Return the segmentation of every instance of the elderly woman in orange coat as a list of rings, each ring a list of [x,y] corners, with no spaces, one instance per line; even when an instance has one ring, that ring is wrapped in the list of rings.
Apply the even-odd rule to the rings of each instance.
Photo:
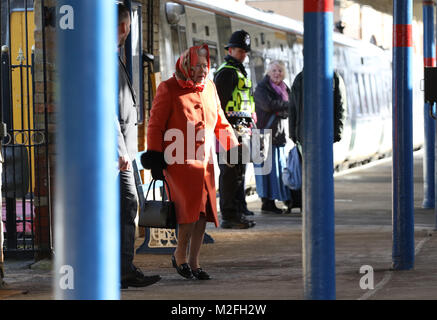
[[[147,130],[147,152],[143,155],[141,160],[144,167],[152,169],[153,179],[167,179],[175,206],[178,225],[178,242],[177,247],[172,256],[172,264],[180,275],[186,278],[194,277],[201,280],[211,279],[207,272],[201,269],[199,261],[199,254],[207,222],[212,222],[218,226],[213,158],[213,151],[211,147],[215,145],[215,136],[226,151],[237,146],[238,142],[229,123],[223,113],[214,83],[207,78],[210,68],[209,50],[207,45],[190,47],[181,56],[177,62],[174,76],[160,84],[152,107]]]

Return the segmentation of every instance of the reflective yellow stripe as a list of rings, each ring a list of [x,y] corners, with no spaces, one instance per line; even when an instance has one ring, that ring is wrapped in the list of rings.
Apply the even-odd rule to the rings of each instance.
[[[252,83],[250,79],[246,78],[243,74],[238,68],[228,65],[224,62],[219,68],[216,73],[222,69],[227,68],[234,69],[237,73],[238,78],[238,82],[232,94],[232,100],[228,101],[228,102],[225,108],[225,112],[238,112],[242,111],[251,113],[255,113],[255,105],[253,97],[251,94]]]

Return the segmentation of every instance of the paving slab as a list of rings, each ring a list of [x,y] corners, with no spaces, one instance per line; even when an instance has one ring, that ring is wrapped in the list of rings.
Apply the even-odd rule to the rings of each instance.
[[[414,270],[396,271],[391,270],[392,259],[391,192],[391,160],[335,175],[335,191],[336,299],[344,300],[437,299],[437,235],[435,231],[435,215],[433,209],[422,209],[423,193],[422,152],[415,153],[415,241],[416,253]],[[173,268],[168,254],[136,254],[135,264],[147,274],[160,274],[163,280],[147,288],[131,288],[121,291],[121,299],[127,300],[304,300],[302,270],[302,217],[297,213],[278,215],[260,213],[261,201],[255,196],[250,196],[249,208],[255,212],[254,220],[258,223],[255,228],[244,230],[229,230],[208,226],[207,231],[216,242],[202,246],[201,256],[202,266],[214,278],[209,281],[188,280],[180,277]],[[29,265],[33,262],[6,261],[6,280],[9,290],[16,290],[13,295],[0,294],[0,299],[11,300],[24,299],[53,299],[52,288],[52,276],[50,264]],[[367,273],[359,273],[362,266],[371,266],[374,275],[373,289],[361,289],[360,282]],[[136,245],[140,246],[145,239],[138,237]]]

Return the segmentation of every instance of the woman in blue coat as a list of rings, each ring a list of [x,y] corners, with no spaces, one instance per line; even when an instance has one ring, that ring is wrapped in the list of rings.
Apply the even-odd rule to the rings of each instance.
[[[271,169],[270,173],[261,175],[256,175],[256,187],[258,195],[262,198],[262,211],[271,212],[280,214],[284,211],[276,207],[275,200],[279,200],[285,202],[289,202],[291,197],[290,190],[283,184],[281,176],[282,170],[286,165],[286,160],[285,147],[287,134],[285,128],[288,115],[290,96],[290,90],[284,82],[285,74],[285,67],[283,62],[275,60],[269,63],[266,75],[258,85],[255,91],[254,95],[258,129],[272,129],[272,147],[271,158],[267,158],[264,162],[271,161]]]

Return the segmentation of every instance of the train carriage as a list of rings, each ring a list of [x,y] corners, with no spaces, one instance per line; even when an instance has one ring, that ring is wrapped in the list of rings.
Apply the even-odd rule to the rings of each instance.
[[[161,48],[161,71],[163,80],[172,75],[176,59],[184,49],[202,42],[209,44],[212,49],[212,73],[215,67],[221,64],[226,53],[224,47],[233,31],[245,29],[252,37],[252,49],[244,64],[255,87],[262,78],[269,62],[276,59],[284,61],[288,72],[285,82],[290,86],[296,75],[303,67],[303,24],[288,18],[236,3],[230,8],[223,2],[203,0],[161,2],[160,32]],[[339,170],[386,156],[391,154],[392,142],[392,115],[391,108],[392,92],[391,85],[392,79],[391,52],[382,49],[370,43],[351,39],[335,31],[333,36],[334,44],[334,67],[344,78],[347,91],[348,106],[346,110],[342,140],[334,144],[334,167]],[[423,145],[423,92],[418,89],[423,73],[422,58],[416,56],[414,69],[414,133],[413,140],[415,150]],[[246,180],[247,187],[254,186],[253,168],[249,165]],[[293,144],[290,139],[286,147],[291,148]]]

